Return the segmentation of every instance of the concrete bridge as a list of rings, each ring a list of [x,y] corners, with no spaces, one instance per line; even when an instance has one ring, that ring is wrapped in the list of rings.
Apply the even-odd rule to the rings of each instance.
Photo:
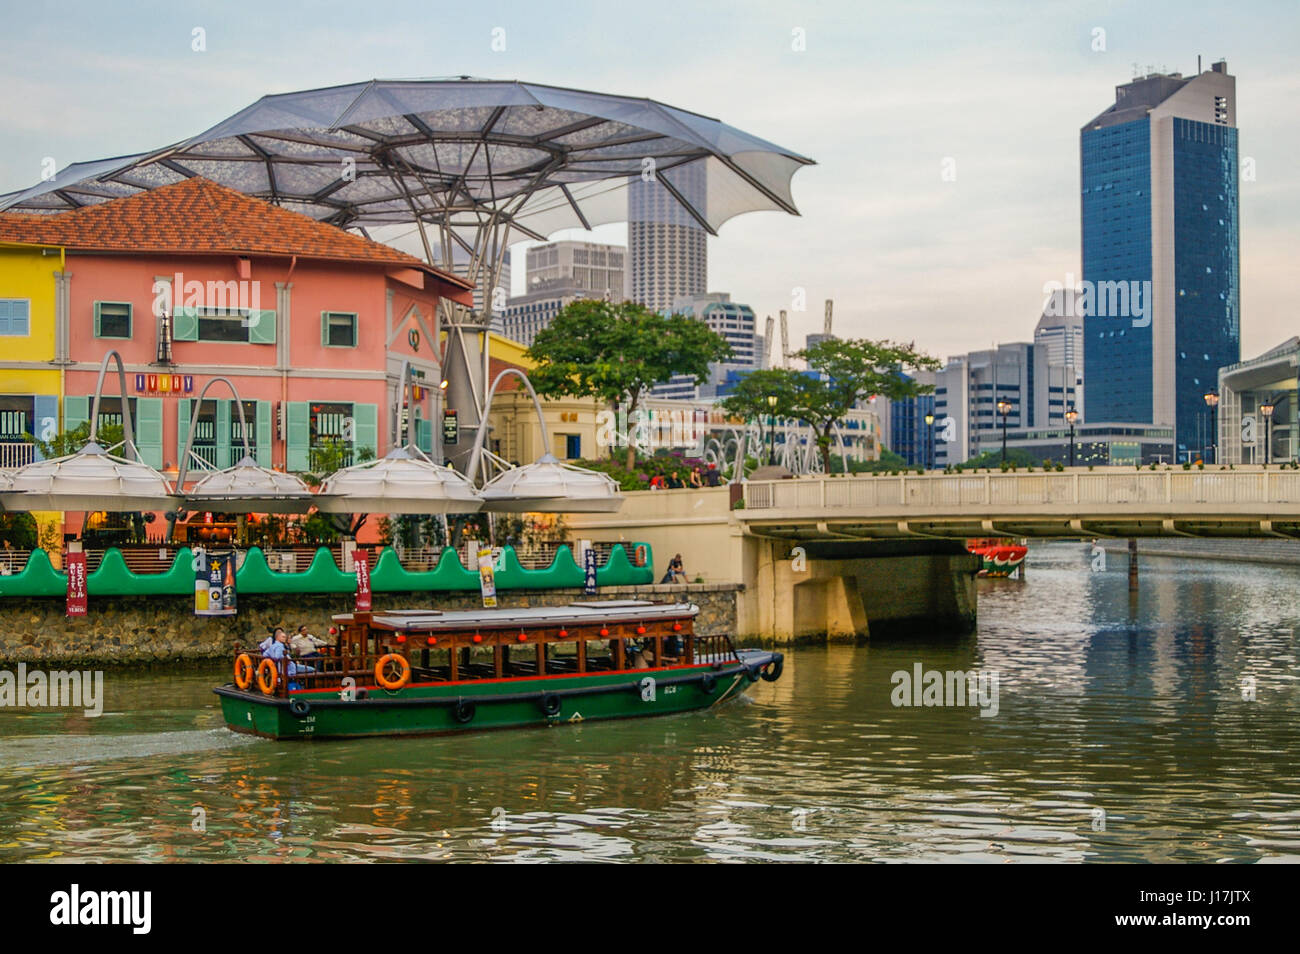
[[[1074,538],[1155,536],[1300,537],[1300,471],[1239,467],[1234,470],[1067,470],[1063,472],[799,478],[694,490],[632,492],[619,514],[566,514],[570,538],[601,541],[642,540],[654,546],[658,577],[673,554],[681,552],[690,580],[735,584],[737,633],[786,641],[802,638],[883,636],[895,632],[963,632],[975,626],[978,559],[965,552],[964,539],[985,536]]]

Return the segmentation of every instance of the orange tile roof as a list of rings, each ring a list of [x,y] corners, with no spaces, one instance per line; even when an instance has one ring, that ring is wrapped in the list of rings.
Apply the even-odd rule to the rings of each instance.
[[[42,243],[61,246],[74,251],[125,252],[198,255],[211,254],[296,255],[300,257],[416,268],[464,290],[474,287],[471,282],[433,267],[407,253],[252,197],[198,176],[166,186],[60,214],[0,213],[0,241]]]

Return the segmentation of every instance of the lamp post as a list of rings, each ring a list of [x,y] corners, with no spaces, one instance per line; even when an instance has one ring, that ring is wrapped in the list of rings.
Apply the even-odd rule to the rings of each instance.
[[[1271,418],[1275,409],[1275,405],[1271,402],[1259,405],[1259,411],[1265,420],[1265,439],[1264,443],[1265,449],[1265,465],[1270,464],[1271,444]]]
[[[775,465],[774,432],[774,413],[778,398],[774,395],[768,395],[766,399],[769,409],[769,419],[768,424],[769,436],[769,465]]]
[[[1217,463],[1217,408],[1220,398],[1216,390],[1210,390],[1204,396],[1204,400],[1210,411],[1211,417],[1211,438],[1210,447],[1213,458],[1213,463]]]
[[[1001,416],[1002,426],[1002,441],[1001,462],[1005,465],[1007,456],[1007,420],[1011,407],[1010,402],[1003,400],[999,400],[996,406],[998,414]]]
[[[924,417],[926,426],[924,450],[922,456],[922,462],[928,470],[933,467],[933,438],[932,429],[935,418],[933,412],[927,412]]]
[[[1075,464],[1075,427],[1078,415],[1077,411],[1072,407],[1064,413],[1070,429],[1069,450],[1069,466],[1073,467]]]

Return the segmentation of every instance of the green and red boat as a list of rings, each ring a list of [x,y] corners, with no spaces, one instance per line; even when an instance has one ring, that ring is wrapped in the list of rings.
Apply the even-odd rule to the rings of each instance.
[[[227,727],[235,731],[282,739],[438,734],[668,714],[709,707],[739,695],[760,679],[775,681],[782,674],[783,656],[778,652],[736,649],[728,635],[697,636],[693,627],[699,609],[694,604],[619,600],[571,603],[567,606],[469,611],[404,610],[334,616],[339,638],[315,657],[273,659],[256,652],[241,652],[235,660],[235,681],[217,689]]]
[[[968,551],[981,557],[982,564],[977,576],[997,578],[1006,578],[1017,572],[1027,556],[1027,546],[1002,538],[981,538],[968,540],[966,546]]]

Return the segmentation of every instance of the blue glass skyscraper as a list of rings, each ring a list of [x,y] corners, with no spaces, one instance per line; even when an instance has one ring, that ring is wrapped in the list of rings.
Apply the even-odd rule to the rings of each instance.
[[[1115,103],[1081,129],[1081,214],[1084,333],[1084,364],[1087,369],[1087,420],[1095,422],[1132,422],[1174,426],[1179,458],[1198,452],[1198,417],[1205,414],[1204,394],[1216,384],[1218,368],[1240,360],[1238,158],[1234,78],[1220,61],[1193,78],[1156,73],[1117,87]]]

